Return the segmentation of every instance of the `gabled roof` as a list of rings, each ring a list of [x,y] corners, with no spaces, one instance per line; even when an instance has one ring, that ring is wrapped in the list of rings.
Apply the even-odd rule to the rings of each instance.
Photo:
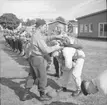
[[[99,14],[105,12],[107,13],[107,9],[100,11],[86,15],[76,18],[77,20],[91,16]]]
[[[56,21],[48,23],[48,25],[53,24],[57,22],[61,23],[62,24],[66,25],[66,23],[59,20],[56,20]]]

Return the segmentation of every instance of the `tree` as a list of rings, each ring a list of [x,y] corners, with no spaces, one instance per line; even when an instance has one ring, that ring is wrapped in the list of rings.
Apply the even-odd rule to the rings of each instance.
[[[1,16],[0,17],[0,24],[1,24],[3,28],[7,28],[11,30],[12,30],[17,28],[20,22],[20,20],[16,17],[17,16],[11,13],[6,13]]]
[[[46,23],[44,19],[37,18],[36,21],[36,25],[37,27]]]
[[[65,19],[62,17],[60,16],[55,19],[65,23]]]
[[[73,32],[73,28],[72,21],[68,21],[68,32],[71,33]]]
[[[31,19],[26,19],[28,20],[24,23],[26,26],[30,26],[35,24],[37,22],[33,19],[29,20]]]

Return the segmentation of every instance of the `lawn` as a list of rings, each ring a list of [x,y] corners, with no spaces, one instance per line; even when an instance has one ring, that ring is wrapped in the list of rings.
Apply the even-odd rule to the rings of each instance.
[[[90,79],[94,78],[99,75],[99,74],[105,70],[107,70],[107,42],[99,41],[92,41],[84,40],[80,40],[80,42],[84,47],[84,51],[86,55],[85,62],[83,70],[82,78],[85,79]],[[101,93],[99,91],[99,93],[92,95],[90,95],[86,97],[82,96],[83,97],[78,97],[78,101],[79,100],[85,104],[83,105],[107,105],[107,96],[105,96]]]
[[[107,70],[107,42],[103,41],[87,40],[79,39],[79,41],[78,41],[83,47],[83,51],[84,51],[86,56],[85,58],[85,62],[82,74],[82,79],[86,79],[85,80],[96,78],[99,74],[105,70]],[[97,93],[97,94],[85,96],[84,95],[80,95],[79,97],[72,98],[74,97],[70,98],[73,100],[71,102],[76,101],[77,104],[86,105],[107,105],[107,96],[105,96],[100,92]],[[71,105],[69,104],[64,104],[60,103],[62,104],[57,104],[60,105]],[[58,105],[56,104],[49,104],[52,105]],[[71,87],[73,87],[72,85],[74,84],[72,84]]]

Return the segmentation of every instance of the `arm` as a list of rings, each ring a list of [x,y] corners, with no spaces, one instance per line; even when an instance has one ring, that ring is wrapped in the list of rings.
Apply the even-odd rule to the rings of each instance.
[[[77,44],[69,44],[67,45],[67,44],[63,46],[65,47],[71,47],[77,49],[82,49],[82,46],[81,46]]]
[[[61,49],[63,48],[58,45],[56,45],[52,47],[48,47],[45,42],[44,40],[38,40],[38,46],[42,53],[46,53],[45,54],[53,52],[57,50]]]
[[[45,41],[50,42],[48,41],[57,40],[62,40],[62,36],[58,35],[52,35],[50,36],[45,36]]]

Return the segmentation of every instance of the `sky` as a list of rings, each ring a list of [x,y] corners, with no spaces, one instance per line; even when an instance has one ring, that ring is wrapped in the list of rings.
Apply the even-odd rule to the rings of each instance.
[[[89,14],[93,12],[99,11],[105,9],[106,7],[106,0],[0,0],[0,16],[4,13],[11,13],[15,14],[18,18],[21,18],[25,20],[28,18],[30,19],[39,18],[52,19],[52,18],[54,19],[60,16],[61,16],[67,20],[71,20],[84,15]]]

